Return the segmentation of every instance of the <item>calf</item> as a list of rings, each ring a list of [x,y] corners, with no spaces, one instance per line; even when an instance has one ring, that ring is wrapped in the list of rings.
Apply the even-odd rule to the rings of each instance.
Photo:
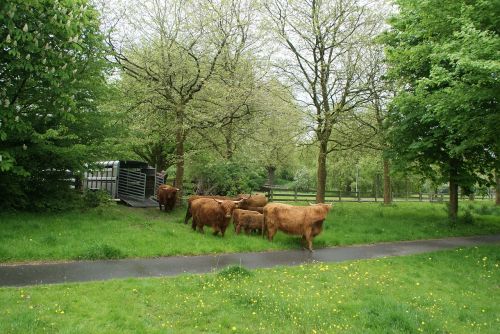
[[[254,215],[259,214],[258,212],[250,210],[246,210],[238,208],[234,210],[232,215],[234,228],[236,229],[240,222],[242,218],[243,217],[247,215]]]
[[[227,200],[221,200],[213,198],[199,198],[192,201],[191,206],[191,210],[193,219],[192,226],[193,230],[199,229],[200,232],[204,233],[203,227],[206,225],[211,226],[213,230],[213,234],[216,235],[220,232],[223,237],[226,229],[229,224],[234,209],[238,207],[239,201]]]
[[[306,207],[293,206],[279,203],[270,203],[264,209],[264,229],[267,230],[268,239],[272,241],[274,236],[278,230],[294,235],[301,235],[304,243],[307,247],[312,253],[312,241],[314,237],[321,233],[323,223],[331,207],[329,204],[317,204]]]
[[[242,216],[236,228],[236,234],[239,234],[242,228],[244,229],[246,235],[250,234],[250,232],[254,230],[258,230],[260,234],[263,229],[264,219],[264,215],[256,212],[252,213],[254,214],[247,214]]]

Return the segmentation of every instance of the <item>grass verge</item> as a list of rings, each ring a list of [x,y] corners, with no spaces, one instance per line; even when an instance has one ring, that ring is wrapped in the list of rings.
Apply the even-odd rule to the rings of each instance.
[[[300,238],[278,232],[273,244],[257,236],[236,235],[231,227],[224,238],[212,236],[208,227],[204,235],[192,231],[190,225],[182,224],[186,208],[178,208],[172,213],[160,212],[157,208],[145,209],[135,209],[122,206],[114,206],[84,211],[74,211],[62,213],[0,213],[0,262],[94,259],[101,259],[131,257],[148,257],[233,252],[258,251],[295,248],[301,248]],[[500,208],[482,203],[469,205],[462,204],[462,215],[467,212],[467,224],[460,223],[453,227],[449,226],[444,205],[433,203],[400,203],[390,206],[384,206],[374,203],[340,203],[335,205],[324,224],[324,230],[314,241],[314,248],[331,246],[444,237],[500,233]]]
[[[243,268],[232,267],[215,274],[182,276],[174,278],[129,279],[125,280],[17,288],[0,288],[0,333],[7,333],[198,333],[473,333],[498,333],[500,308],[499,296],[500,268],[500,246],[483,246],[402,257],[329,264],[325,263],[249,271]]]

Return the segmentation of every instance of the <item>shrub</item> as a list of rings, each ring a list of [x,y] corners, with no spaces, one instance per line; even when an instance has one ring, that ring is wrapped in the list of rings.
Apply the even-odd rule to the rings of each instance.
[[[83,199],[83,204],[85,208],[95,208],[97,207],[110,205],[111,201],[111,199],[108,193],[104,190],[87,190],[84,192]]]
[[[209,163],[199,170],[195,172],[193,176],[198,182],[198,188],[196,192],[206,194],[229,195],[234,195],[240,193],[247,193],[261,188],[265,181],[265,177],[259,173],[258,169],[239,161],[217,161]]]
[[[249,277],[253,275],[253,273],[249,270],[241,266],[237,266],[236,265],[232,266],[229,266],[222,270],[217,274],[218,277],[222,277],[228,280],[236,279],[240,279],[245,277]]]
[[[76,257],[76,259],[81,260],[89,260],[110,259],[118,259],[126,257],[126,254],[119,249],[115,247],[105,244],[95,244],[90,247],[85,251]]]

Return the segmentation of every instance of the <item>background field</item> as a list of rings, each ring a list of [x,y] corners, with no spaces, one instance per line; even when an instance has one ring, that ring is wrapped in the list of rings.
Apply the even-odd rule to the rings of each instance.
[[[235,267],[216,274],[182,276],[173,278],[132,279],[89,283],[0,289],[0,333],[46,332],[51,333],[190,333],[208,332],[213,333],[472,333],[498,333],[500,308],[498,285],[500,278],[500,247],[489,246],[454,250],[403,257],[329,264],[320,264],[249,271]]]
[[[133,257],[151,257],[184,254],[197,254],[271,250],[301,247],[300,238],[279,233],[272,244],[256,235],[251,236],[235,235],[233,229],[229,228],[225,237],[214,237],[208,227],[204,235],[192,231],[191,226],[182,224],[186,208],[178,208],[172,213],[160,212],[157,208],[145,209],[134,209],[122,206],[112,206],[93,210],[58,213],[0,213],[0,262],[114,258]],[[447,215],[444,204],[430,203],[401,203],[391,206],[384,206],[374,203],[336,203],[325,222],[323,233],[316,238],[313,246],[317,248],[330,246],[389,241],[500,233],[500,208],[482,202],[473,204],[462,203],[461,207],[468,210],[467,217],[454,227],[448,224]]]

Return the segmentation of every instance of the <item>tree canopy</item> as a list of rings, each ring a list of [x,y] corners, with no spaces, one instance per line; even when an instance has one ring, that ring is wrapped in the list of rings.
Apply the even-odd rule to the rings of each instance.
[[[492,171],[498,167],[499,144],[498,137],[498,125],[500,121],[498,102],[500,60],[499,56],[500,44],[498,33],[499,10],[498,1],[433,1],[419,2],[398,0],[399,13],[390,19],[391,29],[382,37],[385,43],[391,78],[399,85],[399,90],[393,102],[391,116],[392,126],[391,135],[393,156],[397,162],[437,180],[450,182],[450,217],[456,219],[458,186],[468,188],[478,182],[492,181]]]

